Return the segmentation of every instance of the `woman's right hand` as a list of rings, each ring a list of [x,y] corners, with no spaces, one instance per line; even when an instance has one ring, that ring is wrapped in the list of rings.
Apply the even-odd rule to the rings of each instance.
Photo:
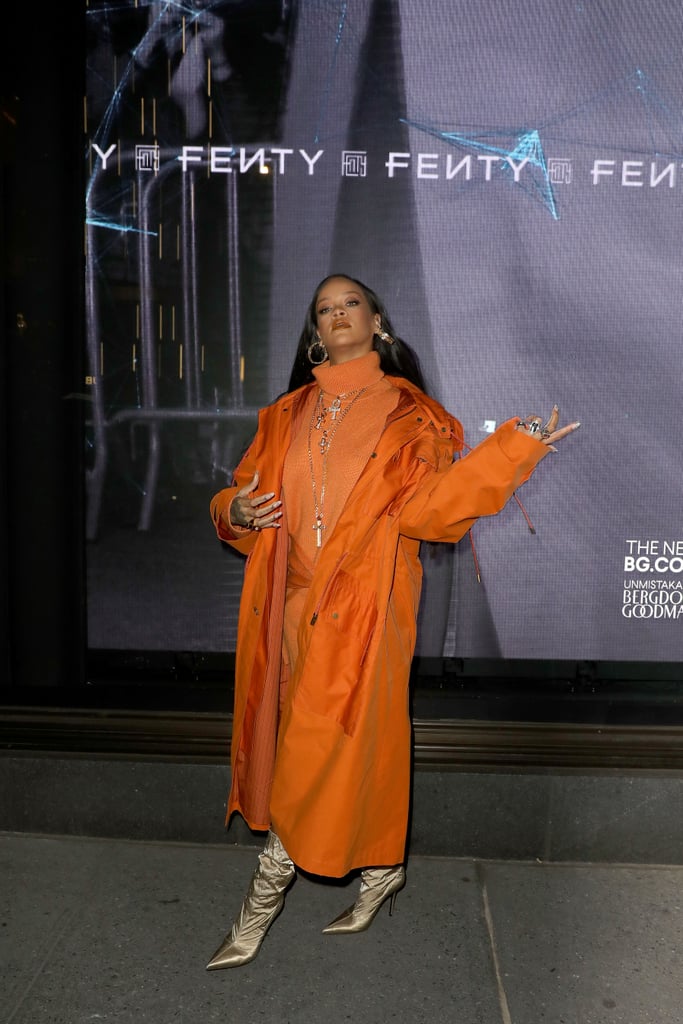
[[[237,492],[230,505],[230,525],[251,529],[257,532],[268,527],[280,528],[279,520],[282,514],[280,507],[283,503],[279,500],[271,501],[275,496],[274,492],[259,494],[255,493],[259,483],[259,474],[257,470],[251,481]]]

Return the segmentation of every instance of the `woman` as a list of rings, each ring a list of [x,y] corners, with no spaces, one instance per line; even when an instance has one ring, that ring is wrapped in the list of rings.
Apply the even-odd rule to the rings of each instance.
[[[228,818],[238,810],[253,830],[268,830],[268,838],[239,915],[207,969],[238,966],[254,958],[269,927],[283,906],[284,894],[298,867],[314,874],[337,877],[362,868],[358,900],[323,930],[330,935],[367,929],[381,905],[403,886],[410,777],[410,730],[408,688],[421,584],[420,541],[458,542],[478,517],[497,513],[557,441],[578,427],[577,422],[559,429],[557,407],[543,428],[539,416],[508,421],[463,458],[462,426],[425,393],[419,363],[409,346],[396,336],[378,296],[358,280],[336,274],[321,281],[308,310],[287,393],[261,412],[256,436],[236,470],[233,485],[212,498],[211,513],[219,538],[248,555],[239,618]]]

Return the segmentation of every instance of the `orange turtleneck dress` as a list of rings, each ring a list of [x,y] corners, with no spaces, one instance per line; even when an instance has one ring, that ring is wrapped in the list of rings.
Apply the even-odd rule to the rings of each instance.
[[[399,392],[386,379],[380,365],[378,352],[372,351],[366,355],[338,365],[322,364],[312,371],[320,390],[313,393],[285,458],[282,495],[286,507],[290,539],[286,601],[284,618],[282,696],[297,656],[297,630],[315,565],[327,538],[331,533],[355,484],[375,447],[386,420],[397,404]]]

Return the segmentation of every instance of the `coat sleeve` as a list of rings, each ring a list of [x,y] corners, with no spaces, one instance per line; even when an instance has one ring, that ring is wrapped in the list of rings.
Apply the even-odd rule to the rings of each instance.
[[[514,428],[519,421],[516,417],[503,424],[492,434],[463,457],[455,461],[444,471],[428,475],[400,511],[400,532],[405,536],[418,540],[452,542],[458,541],[480,516],[494,515],[501,510],[515,491],[529,478],[536,466],[549,452],[550,448]]]
[[[251,530],[231,526],[229,516],[230,506],[238,491],[252,479],[257,467],[255,455],[257,436],[247,449],[233,475],[232,485],[219,491],[212,499],[210,505],[210,514],[219,539],[227,543],[243,554],[248,555],[255,545],[259,536]]]
[[[220,490],[212,499],[210,505],[210,514],[219,539],[229,544],[243,554],[248,554],[254,546],[258,535],[250,530],[231,527],[229,519],[229,511],[231,503],[239,489],[238,485]]]

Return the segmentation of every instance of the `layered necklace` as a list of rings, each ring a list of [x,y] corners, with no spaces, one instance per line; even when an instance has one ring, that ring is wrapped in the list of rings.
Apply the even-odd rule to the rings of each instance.
[[[312,529],[316,531],[316,548],[322,548],[322,531],[326,528],[324,520],[324,505],[326,489],[329,452],[339,426],[355,403],[370,386],[366,386],[361,388],[338,394],[326,408],[324,400],[324,391],[320,389],[317,402],[313,410],[308,429],[308,445],[307,449],[312,488],[314,511],[314,521]],[[316,441],[322,457],[321,466],[321,476],[319,490],[316,481],[312,450],[314,431],[319,431],[319,436]],[[351,398],[347,405],[343,406],[343,400]]]

